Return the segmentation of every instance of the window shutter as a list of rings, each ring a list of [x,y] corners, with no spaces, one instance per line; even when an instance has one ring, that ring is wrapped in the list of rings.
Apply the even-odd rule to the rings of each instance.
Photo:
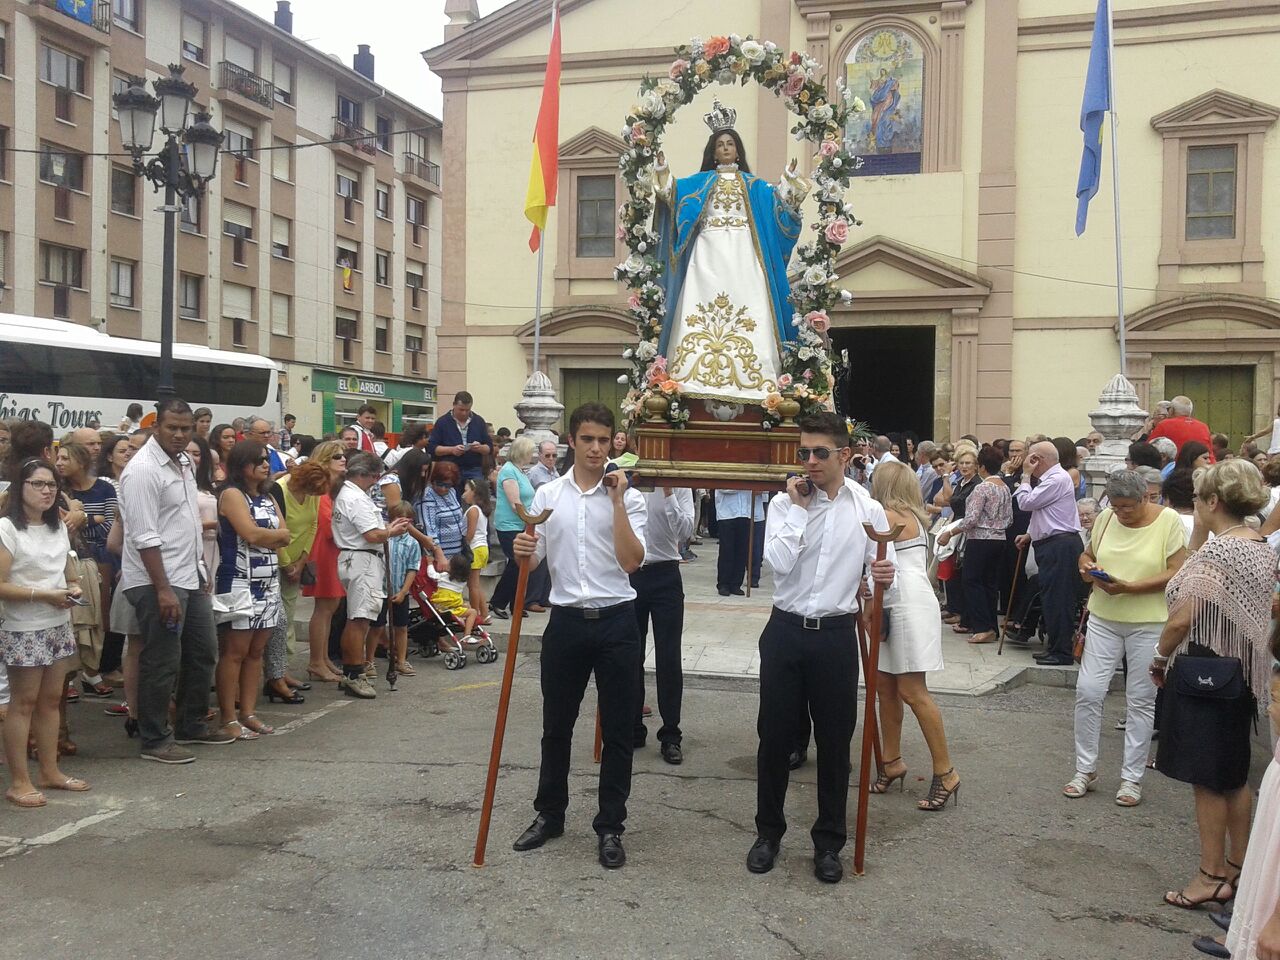
[[[198,48],[203,48],[205,41],[205,26],[203,22],[193,16],[184,14],[182,20],[182,41]]]
[[[272,171],[275,178],[287,181],[291,179],[291,152],[286,142],[278,139],[273,142],[274,148],[272,152]]]
[[[255,140],[256,134],[255,130],[246,124],[224,117],[224,133],[232,133],[251,141]]]
[[[251,208],[229,201],[223,201],[223,220],[251,230],[253,226],[253,212]]]
[[[222,286],[222,316],[228,319],[252,320],[252,289],[246,286],[224,282]]]
[[[275,87],[288,93],[292,93],[292,86],[293,72],[291,66],[282,63],[276,62],[273,68],[273,82]]]
[[[256,73],[256,51],[254,47],[227,34],[225,38],[225,59],[230,62],[252,73]]]
[[[279,216],[273,216],[272,225],[272,241],[277,244],[281,244],[287,247],[290,245],[290,220]]]
[[[272,309],[271,332],[278,335],[289,335],[290,306],[290,299],[287,295],[272,293]]]

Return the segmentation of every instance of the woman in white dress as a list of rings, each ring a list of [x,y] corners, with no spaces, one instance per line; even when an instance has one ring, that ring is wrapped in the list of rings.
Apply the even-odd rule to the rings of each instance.
[[[940,811],[954,795],[957,803],[960,779],[951,761],[940,710],[928,690],[924,673],[943,669],[940,605],[927,576],[927,528],[929,522],[914,471],[895,460],[879,464],[873,475],[872,496],[883,505],[891,528],[900,524],[902,529],[895,543],[898,571],[894,586],[886,596],[884,610],[889,623],[879,654],[877,685],[880,729],[884,756],[894,758],[885,761],[871,790],[883,794],[898,780],[903,788],[908,767],[901,756],[901,735],[905,703],[915,715],[932,756],[933,776],[928,795],[917,804],[920,811]]]

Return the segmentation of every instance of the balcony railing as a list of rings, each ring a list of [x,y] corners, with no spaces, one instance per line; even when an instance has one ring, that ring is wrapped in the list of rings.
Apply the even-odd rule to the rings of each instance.
[[[39,5],[55,10],[72,19],[94,28],[100,32],[110,34],[112,25],[112,0],[39,0]]]
[[[409,152],[404,152],[404,167],[406,173],[426,182],[439,186],[440,182],[440,166],[416,154]]]
[[[351,149],[373,156],[377,154],[376,134],[353,122],[338,116],[333,116],[334,130],[333,139],[347,141]]]
[[[275,101],[275,89],[273,83],[230,61],[221,61],[219,65],[220,71],[220,89],[236,92],[245,98],[268,109],[273,109]]]

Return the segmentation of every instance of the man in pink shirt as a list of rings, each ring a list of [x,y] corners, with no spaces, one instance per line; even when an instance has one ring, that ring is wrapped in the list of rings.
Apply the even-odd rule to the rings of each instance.
[[[1031,514],[1028,532],[1015,539],[1019,549],[1034,544],[1044,621],[1048,634],[1048,650],[1035,658],[1042,665],[1064,666],[1073,663],[1072,641],[1075,624],[1078,575],[1078,558],[1083,549],[1074,486],[1069,475],[1060,465],[1057,449],[1050,441],[1034,443],[1027,454],[1024,480],[1014,493],[1018,506]]]

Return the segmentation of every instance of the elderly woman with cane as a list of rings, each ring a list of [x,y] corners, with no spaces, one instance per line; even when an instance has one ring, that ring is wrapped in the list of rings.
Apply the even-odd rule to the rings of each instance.
[[[1062,791],[1065,796],[1076,799],[1095,789],[1103,704],[1111,679],[1123,657],[1127,660],[1125,743],[1121,782],[1114,802],[1128,808],[1141,802],[1141,782],[1146,765],[1154,719],[1156,690],[1147,669],[1168,615],[1163,596],[1164,588],[1186,559],[1186,537],[1178,514],[1146,500],[1147,482],[1137,471],[1121,470],[1107,477],[1106,492],[1110,505],[1093,523],[1090,537],[1078,563],[1081,579],[1092,585],[1087,636],[1076,686],[1075,725],[1076,774]]]

